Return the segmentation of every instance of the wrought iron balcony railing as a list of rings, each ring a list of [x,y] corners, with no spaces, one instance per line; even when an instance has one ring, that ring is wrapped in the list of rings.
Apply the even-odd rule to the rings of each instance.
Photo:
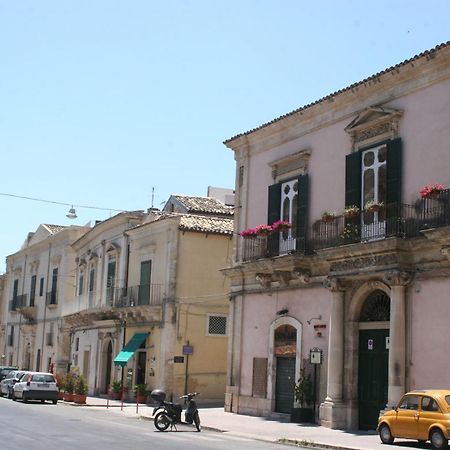
[[[51,291],[46,293],[46,304],[47,306],[52,305],[56,305],[58,304],[58,300],[57,291]]]
[[[269,257],[290,254],[309,254],[321,249],[355,243],[375,241],[391,237],[410,238],[420,236],[422,230],[442,227],[450,225],[450,190],[444,190],[435,197],[418,200],[415,205],[397,204],[389,204],[377,211],[369,212],[363,211],[352,217],[338,216],[327,222],[320,220],[307,230],[306,237],[302,238],[297,238],[292,230],[272,234],[263,237],[249,238],[242,238],[243,260],[248,261]]]
[[[162,299],[162,286],[158,284],[152,284],[150,285],[143,285],[133,286],[126,288],[108,288],[107,299],[108,304],[114,307],[130,307],[146,305],[152,306],[161,305]]]

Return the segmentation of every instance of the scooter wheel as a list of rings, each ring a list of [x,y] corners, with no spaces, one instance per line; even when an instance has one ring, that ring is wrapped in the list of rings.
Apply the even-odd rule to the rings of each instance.
[[[201,430],[200,419],[198,412],[196,411],[194,414],[194,415],[193,419],[198,432],[202,431]]]
[[[154,420],[154,424],[156,428],[160,431],[165,431],[170,425],[170,420],[166,413],[164,412],[160,412],[155,416]]]

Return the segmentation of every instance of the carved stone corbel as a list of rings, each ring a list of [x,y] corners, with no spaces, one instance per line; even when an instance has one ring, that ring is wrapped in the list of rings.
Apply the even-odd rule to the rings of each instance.
[[[292,273],[289,271],[275,270],[272,277],[273,281],[277,281],[283,286],[288,286],[290,281],[292,278]]]
[[[385,282],[391,286],[405,286],[409,284],[412,280],[413,277],[411,272],[406,271],[394,270],[393,271],[387,272],[383,277]]]
[[[310,281],[310,277],[311,275],[309,270],[301,268],[294,268],[292,274],[293,272],[293,277],[299,280],[300,282],[304,284],[308,284]]]
[[[263,287],[265,288],[269,288],[271,284],[272,280],[272,276],[271,274],[263,273],[257,273],[255,277],[256,281]]]
[[[442,255],[444,255],[450,262],[450,246],[443,246],[440,251]]]
[[[327,289],[333,292],[340,291],[345,291],[345,286],[343,282],[337,278],[327,277],[323,282],[323,286]]]

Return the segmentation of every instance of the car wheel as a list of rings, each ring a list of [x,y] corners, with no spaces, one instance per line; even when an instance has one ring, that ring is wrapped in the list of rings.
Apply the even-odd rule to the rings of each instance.
[[[14,401],[16,401],[16,397],[14,391],[15,390],[12,390],[11,395],[11,399]]]
[[[388,425],[386,424],[382,424],[379,429],[379,432],[380,438],[383,444],[392,444],[394,440],[394,438]]]
[[[445,438],[442,432],[438,429],[433,429],[430,434],[430,439],[432,448],[438,450],[447,448],[448,442]]]
[[[165,412],[160,412],[155,416],[154,423],[155,427],[160,431],[164,431],[169,427],[170,423],[170,421],[168,417]]]
[[[418,443],[421,445],[423,445],[427,442],[424,440],[418,440]]]
[[[55,405],[57,404],[57,400],[55,399],[51,401],[53,402],[52,403]]]

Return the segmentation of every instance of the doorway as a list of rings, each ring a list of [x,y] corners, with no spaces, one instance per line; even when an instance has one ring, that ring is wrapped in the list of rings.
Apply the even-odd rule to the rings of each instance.
[[[275,412],[282,413],[291,414],[293,406],[294,400],[295,370],[296,357],[277,357],[276,360],[276,388],[275,386],[276,393]]]
[[[104,393],[108,393],[108,390],[111,383],[112,358],[113,350],[111,341],[109,341],[107,349],[105,356],[105,378]]]
[[[380,411],[384,409],[387,403],[388,395],[388,383],[389,333],[389,329],[375,329],[373,330],[360,330],[359,335],[359,375],[358,379],[359,413],[359,428],[362,430],[372,430],[376,428]]]

